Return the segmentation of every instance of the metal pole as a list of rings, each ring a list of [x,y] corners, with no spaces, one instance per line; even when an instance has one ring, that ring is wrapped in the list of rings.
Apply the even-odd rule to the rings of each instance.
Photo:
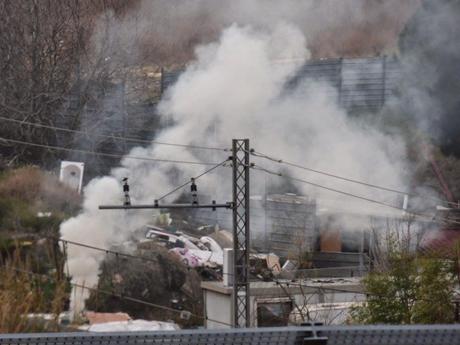
[[[250,294],[249,277],[249,252],[250,244],[249,213],[250,200],[249,187],[249,163],[249,139],[234,139],[232,144],[233,180],[233,228],[234,262],[233,301],[233,313],[234,317],[233,322],[234,326],[239,328],[244,327],[250,327],[250,305],[249,298]]]

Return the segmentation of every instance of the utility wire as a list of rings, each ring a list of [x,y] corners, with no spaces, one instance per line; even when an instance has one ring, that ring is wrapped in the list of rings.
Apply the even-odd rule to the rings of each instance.
[[[325,186],[302,179],[288,176],[283,174],[280,172],[276,172],[257,166],[254,164],[250,166],[255,170],[258,170],[269,174],[287,179],[298,182],[310,185],[317,188],[323,189],[357,199],[376,204],[401,211],[403,211],[400,207],[390,204],[369,198],[361,196],[355,194],[340,190]],[[460,224],[460,222],[452,219],[446,218],[436,218],[435,216],[419,213],[405,211],[406,215],[411,215],[416,217],[427,218],[432,221],[437,220],[455,224]]]
[[[207,170],[193,178],[195,181],[206,174],[211,172],[219,167],[224,166],[224,164],[230,160],[232,158],[227,158],[227,159],[211,168]],[[181,185],[175,188],[171,191],[160,197],[161,198],[156,199],[156,201],[159,201],[174,193],[175,192],[193,182],[190,180],[188,181],[187,181]]]
[[[66,246],[69,245],[73,245],[82,247],[102,252],[106,254],[111,254],[117,257],[124,257],[128,259],[136,259],[147,262],[158,263],[158,261],[154,259],[143,256],[135,255],[117,251],[110,250],[79,242],[72,241],[59,238],[52,236],[47,236],[47,238],[58,241],[62,243]],[[138,300],[131,297],[123,296],[124,299],[139,303],[147,304],[153,307],[160,307],[163,309],[170,310],[171,308],[155,305],[149,302]],[[206,317],[202,317],[197,315],[192,314],[193,316],[214,322],[229,326],[233,325]],[[104,292],[99,289],[91,288],[83,286],[78,284],[72,283],[74,286],[104,293]],[[172,311],[179,312],[173,308]],[[114,294],[105,292],[107,294],[113,295]],[[118,296],[116,297],[123,298]]]
[[[122,252],[110,250],[82,243],[58,238],[50,236],[48,238],[72,245],[84,247],[90,249],[103,252],[107,254],[111,254],[116,256],[125,257],[129,259],[136,259],[143,260],[149,262],[153,262],[158,263],[155,259],[148,258],[148,257],[129,254]],[[320,286],[310,286],[313,288],[322,288],[328,290],[341,291],[343,290],[338,290],[334,288],[328,288]],[[280,281],[273,278],[270,281],[277,283],[280,283]],[[223,275],[234,276],[234,273],[226,273]],[[350,292],[349,290],[345,290],[345,292]],[[294,285],[291,281],[289,284]]]
[[[338,292],[349,293],[359,294],[364,295],[368,295],[380,297],[385,297],[384,295],[380,295],[368,292],[369,291],[359,291],[351,289],[342,288],[338,287],[321,285],[313,285],[306,283],[300,279],[297,281],[288,280],[290,281],[285,281],[271,277],[266,282],[270,283],[274,283],[282,288],[283,284],[284,285],[289,288],[290,286],[297,287],[303,287],[318,290]],[[233,276],[234,274],[229,273],[225,275]],[[321,292],[314,292],[311,294],[318,294]],[[317,278],[320,279],[322,278]],[[286,291],[285,292],[286,295]]]
[[[457,203],[430,196],[422,196],[417,194],[401,191],[396,189],[378,185],[353,179],[323,171],[300,165],[300,164],[289,162],[281,159],[275,158],[263,153],[252,150],[250,152],[253,156],[266,159],[277,163],[282,164],[303,170],[323,175],[344,181],[361,185],[377,189],[402,195],[406,195],[409,197],[421,197],[457,206],[459,205]]]
[[[379,296],[365,291],[358,291],[336,287],[320,285],[310,285],[302,281],[297,282],[293,281],[286,282],[273,277],[268,280],[280,286],[284,283],[287,287],[294,286],[316,289],[315,290],[333,291],[336,292],[352,293]],[[89,245],[83,243],[66,240],[50,236],[47,237],[64,243],[88,248],[117,256],[121,256],[130,259],[138,259],[150,262],[158,262],[155,260],[147,257],[134,255],[116,251],[110,250]],[[95,288],[91,288],[86,286],[74,283],[70,283],[74,286],[94,291],[103,293],[123,299],[138,303],[147,304],[150,306],[173,311],[180,312],[171,308],[153,304],[149,302],[140,300],[127,296],[114,294],[114,293]],[[205,318],[207,320],[226,325],[230,325],[229,324],[216,320]],[[234,273],[225,273],[225,275],[234,276]],[[37,273],[29,272],[35,274]],[[196,316],[201,318],[200,316]]]
[[[90,291],[103,294],[121,299],[155,308],[177,313],[181,313],[182,311],[172,308],[153,303],[122,294],[111,291],[98,288],[94,288],[81,284],[69,282],[69,285]],[[332,287],[308,285],[301,282],[282,282],[274,278],[273,277],[270,281],[275,283],[280,286],[284,283],[288,287],[290,286],[288,285],[306,287],[321,290],[350,293],[364,294],[369,295],[369,293],[337,288]],[[35,273],[30,271],[24,270],[9,266],[8,266],[4,269],[9,268],[18,272],[47,279],[56,281],[57,279],[48,275]],[[231,324],[192,313],[189,314],[192,316],[204,320],[206,320],[228,326],[232,326]]]
[[[177,313],[181,314],[182,311],[170,307],[164,306],[147,301],[128,296],[111,291],[98,288],[94,288],[81,284],[69,282],[70,285],[83,289],[119,298],[119,299],[128,301],[144,305],[155,308]],[[8,268],[14,271],[32,276],[43,278],[50,280],[57,281],[57,279],[48,275],[44,274],[40,274],[30,271],[25,270],[10,266],[5,266],[7,267],[2,267],[5,272]],[[189,315],[203,320],[207,320],[224,325],[228,326],[232,326],[232,325],[221,321],[202,316],[189,312]]]
[[[116,154],[101,152],[78,149],[74,149],[57,146],[46,145],[12,139],[0,137],[0,141],[29,146],[45,148],[47,149],[61,151],[74,152],[95,155],[114,158],[120,159],[121,158],[125,158],[148,161],[167,163],[187,164],[194,165],[214,165],[218,163],[205,162],[201,162],[180,160],[175,160],[155,158],[137,156]]]
[[[129,301],[140,304],[177,313],[182,313],[179,310],[153,303],[143,300],[106,290],[98,288],[94,288],[81,284],[69,282],[72,286],[107,295],[119,298],[119,299]],[[360,292],[332,287],[310,285],[300,282],[283,282],[275,278],[271,278],[269,281],[281,286],[284,284],[288,287],[290,286],[298,286],[316,289],[317,290],[322,290],[339,292],[363,294],[369,294],[365,292]],[[76,242],[66,240],[58,239],[59,241],[96,250],[121,256],[149,261],[154,261],[153,259],[104,249]],[[48,275],[35,273],[33,272],[24,270],[9,266],[3,267],[3,269],[9,268],[15,271],[27,274],[29,275],[42,277],[56,281],[57,279]],[[190,315],[204,320],[208,320],[214,322],[224,325],[231,326],[230,324],[221,321],[206,317],[204,317],[191,313]],[[235,276],[231,272],[226,275]],[[57,238],[51,237],[51,238],[55,239]]]
[[[368,293],[364,291],[357,291],[352,289],[348,289],[337,287],[333,287],[321,285],[311,285],[307,284],[300,280],[298,282],[294,281],[284,281],[284,282],[280,280],[272,277],[270,281],[275,283],[276,285],[280,285],[284,284],[288,287],[290,286],[299,287],[303,287],[320,290],[329,291],[341,292],[348,293],[353,293],[366,295]],[[320,279],[322,278],[317,278]]]
[[[363,295],[376,297],[383,298],[389,298],[389,296],[384,294],[370,293],[372,292],[366,291],[358,291],[350,290],[342,288],[328,287],[322,285],[318,286],[306,284],[305,283],[301,281],[297,282],[282,282],[277,280],[273,278],[272,281],[280,285],[284,283],[288,286],[290,285],[300,287],[310,288],[315,289],[327,291],[332,291],[348,293],[362,294]],[[420,299],[414,298],[414,301],[433,302],[437,302],[437,301],[429,299]],[[362,301],[365,302],[367,301]]]
[[[137,259],[149,262],[153,262],[158,263],[155,259],[148,258],[148,257],[129,254],[122,252],[110,250],[90,245],[84,243],[67,240],[51,236],[48,236],[48,238],[64,243],[68,244],[82,247],[110,254],[121,257],[125,257],[129,259]],[[330,288],[319,286],[310,286],[313,288],[322,288],[326,290],[342,291],[343,290],[338,290],[334,288]],[[280,284],[280,281],[273,278],[270,281]],[[234,273],[225,273],[225,275],[234,276]],[[291,282],[290,282],[285,284],[295,285]],[[349,290],[345,290],[345,292],[350,292]]]
[[[183,144],[173,143],[169,143],[157,141],[139,139],[135,138],[125,137],[120,136],[89,133],[84,131],[78,130],[74,130],[67,128],[52,126],[40,123],[35,122],[31,122],[24,120],[19,120],[0,116],[0,120],[7,121],[15,123],[22,125],[26,125],[43,128],[60,131],[85,135],[88,136],[93,136],[117,140],[139,143],[149,144],[153,144],[171,146],[178,147],[195,149],[206,150],[229,151],[229,149],[213,147],[208,147],[204,146]]]
[[[157,263],[157,260],[148,257],[130,254],[122,252],[107,249],[87,244],[79,242],[64,239],[52,236],[45,236],[48,238],[52,240],[60,242],[66,245],[68,245],[68,244],[86,248],[91,249],[97,251],[103,252],[106,254],[111,254],[120,257],[125,257],[131,259],[137,259],[148,262],[152,262]]]

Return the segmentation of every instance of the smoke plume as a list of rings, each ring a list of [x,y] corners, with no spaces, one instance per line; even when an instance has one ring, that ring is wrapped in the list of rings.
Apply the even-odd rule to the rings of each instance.
[[[218,42],[197,48],[195,61],[190,65],[160,104],[160,113],[174,121],[175,125],[163,131],[157,139],[162,141],[225,147],[229,147],[232,138],[250,137],[253,147],[282,158],[355,178],[398,187],[404,185],[404,145],[396,138],[389,138],[372,128],[365,128],[349,119],[344,111],[339,108],[331,95],[335,90],[310,80],[287,93],[284,88],[286,82],[296,71],[297,65],[275,63],[280,59],[297,59],[308,56],[305,39],[301,32],[291,25],[281,24],[268,33],[235,25],[225,30]],[[113,170],[111,176],[93,180],[85,189],[84,209],[82,214],[62,224],[61,231],[63,238],[71,240],[85,240],[94,245],[106,247],[124,240],[134,231],[149,220],[149,212],[98,211],[98,204],[122,203],[120,180],[127,175],[131,182],[133,203],[151,203],[153,199],[173,188],[174,184],[198,173],[200,169],[194,166],[164,163],[158,164],[125,158],[119,168]],[[96,282],[99,263],[103,255],[70,245],[68,249],[70,272],[74,280],[92,285]],[[191,161],[207,162],[212,157],[218,162],[225,159],[225,153],[213,155],[153,145],[146,148],[138,147],[130,155]],[[200,181],[200,186],[221,186],[214,191],[222,200],[230,200],[230,175],[225,172]],[[368,189],[346,186],[347,190],[364,196],[381,197]],[[306,177],[335,188],[345,188],[341,183],[311,176]],[[321,196],[323,192],[300,185],[300,189],[307,195]],[[337,196],[327,193],[326,198],[338,200]],[[264,166],[277,170],[267,162],[260,162]],[[254,185],[257,190],[259,177],[255,175]],[[364,204],[358,204],[360,208],[370,208]],[[172,180],[171,171],[176,171]]]
[[[285,87],[304,61],[311,56],[307,32],[314,27],[320,32],[320,18],[336,23],[333,19],[326,16],[332,12],[314,12],[316,1],[290,2],[291,6],[283,6],[278,2],[270,2],[270,6],[263,6],[256,2],[248,2],[254,6],[237,2],[230,6],[236,14],[222,20],[225,12],[205,1],[197,1],[162,16],[179,25],[177,34],[180,35],[182,22],[176,18],[179,12],[193,13],[194,6],[209,4],[209,18],[223,25],[229,23],[235,18],[243,18],[240,24],[233,24],[224,29],[215,41],[196,47],[194,57],[175,85],[169,89],[159,106],[160,115],[171,124],[154,139],[158,141],[229,148],[232,138],[248,138],[255,149],[277,157],[352,178],[403,189],[410,171],[406,161],[404,142],[398,136],[386,134],[347,115],[338,105],[336,92],[332,87],[314,80],[306,80],[294,87]],[[106,248],[125,241],[131,233],[149,221],[152,215],[150,211],[99,211],[98,206],[102,204],[122,204],[122,178],[130,177],[132,203],[150,203],[179,184],[202,172],[207,167],[188,164],[143,161],[125,157],[118,168],[113,169],[110,175],[92,180],[84,189],[85,199],[82,213],[62,224],[60,230],[63,238]],[[201,151],[153,144],[147,147],[136,147],[129,155],[207,163],[217,163],[227,159],[228,153],[217,151]],[[69,270],[73,280],[81,284],[94,285],[97,281],[99,265],[104,258],[104,254],[70,245],[67,250]],[[398,201],[394,196],[362,186],[349,184],[303,171],[288,170],[289,174],[332,188],[341,189],[354,194],[398,205]],[[303,194],[325,200],[327,205],[349,210],[362,214],[382,213],[382,208],[365,202],[361,202],[303,184],[295,184]],[[218,202],[230,201],[231,175],[229,169],[222,168],[198,180],[200,192],[212,194]],[[253,172],[251,194],[263,194],[263,172]],[[86,293],[77,291],[73,296],[72,306],[76,311],[81,310]],[[281,166],[267,160],[257,160],[256,165],[275,171],[287,171]],[[345,1],[343,7],[335,8],[333,12],[346,18],[352,2]],[[273,183],[284,183],[282,178],[272,178]],[[144,2],[142,6],[152,6],[158,2]],[[305,11],[311,21],[302,18]],[[176,194],[164,201],[174,201]],[[363,8],[354,7],[358,15]],[[168,36],[166,32],[155,34]]]

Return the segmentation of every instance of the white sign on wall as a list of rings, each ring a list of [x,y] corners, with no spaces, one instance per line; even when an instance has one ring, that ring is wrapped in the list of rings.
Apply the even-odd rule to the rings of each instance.
[[[61,182],[81,194],[82,185],[83,181],[84,163],[83,162],[63,161],[61,163],[60,176],[59,178]]]

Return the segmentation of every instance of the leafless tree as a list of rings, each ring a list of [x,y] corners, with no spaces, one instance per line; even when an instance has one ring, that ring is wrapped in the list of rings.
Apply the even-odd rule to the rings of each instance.
[[[94,94],[104,94],[105,90],[112,85],[115,78],[123,81],[129,49],[121,56],[123,42],[116,35],[118,31],[109,29],[114,17],[122,16],[136,0],[127,1],[115,0],[64,0],[60,1],[46,0],[5,0],[0,2],[0,12],[2,16],[0,23],[0,69],[2,77],[0,81],[0,117],[22,121],[38,123],[53,127],[66,127],[72,129],[80,129],[84,120],[83,114],[89,102],[95,98]],[[2,121],[0,137],[14,139],[46,145],[73,146],[75,138],[68,135],[61,135],[55,130],[10,122]],[[21,162],[47,164],[63,154],[41,148],[10,144],[3,140],[1,154],[8,163]],[[98,119],[92,118],[90,122],[96,127]],[[95,40],[95,29],[100,33]],[[98,30],[105,24],[106,30]]]

